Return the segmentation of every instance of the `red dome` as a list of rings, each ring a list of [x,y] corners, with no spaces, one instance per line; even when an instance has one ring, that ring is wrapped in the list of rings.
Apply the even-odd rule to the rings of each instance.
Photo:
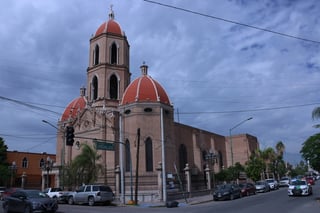
[[[75,118],[79,112],[83,110],[85,108],[86,104],[86,100],[84,96],[80,96],[69,103],[69,104],[66,108],[61,118],[61,121],[65,121],[69,119],[70,118]]]
[[[170,105],[170,102],[168,96],[162,86],[156,81],[149,76],[146,73],[133,81],[127,88],[124,93],[121,103],[121,105],[139,102],[159,102],[165,104]],[[146,67],[148,66],[143,65]]]
[[[100,25],[100,26],[97,30],[95,34],[95,36],[98,36],[104,33],[110,33],[122,36],[124,35],[119,24],[115,21],[112,19],[111,19]]]

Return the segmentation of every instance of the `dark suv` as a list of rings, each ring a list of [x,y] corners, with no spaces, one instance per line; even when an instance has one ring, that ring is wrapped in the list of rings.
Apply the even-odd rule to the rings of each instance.
[[[68,196],[68,203],[71,204],[83,204],[87,203],[89,206],[93,206],[96,203],[103,203],[109,205],[114,199],[114,194],[112,190],[109,186],[101,185],[84,185],[80,187],[79,188],[79,189],[74,192],[69,193]]]

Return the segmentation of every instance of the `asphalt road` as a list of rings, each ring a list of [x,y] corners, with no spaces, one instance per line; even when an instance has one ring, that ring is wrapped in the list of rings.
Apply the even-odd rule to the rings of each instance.
[[[285,213],[318,212],[320,207],[320,201],[317,200],[320,198],[320,180],[313,187],[313,195],[305,197],[288,197],[286,188],[281,188],[278,190],[265,193],[259,193],[259,194],[230,201],[212,201],[205,203],[194,205],[185,205],[177,208],[155,207],[128,206],[96,206],[90,207],[86,205],[76,205],[60,204],[59,207],[58,213],[94,213],[111,212],[118,213],[128,212],[133,213],[154,212],[158,212],[199,213],[210,213],[214,212],[223,213],[276,213]],[[0,213],[4,213],[1,207]]]

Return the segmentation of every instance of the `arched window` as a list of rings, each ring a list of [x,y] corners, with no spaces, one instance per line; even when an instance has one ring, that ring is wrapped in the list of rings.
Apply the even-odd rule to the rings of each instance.
[[[117,64],[118,62],[117,57],[118,59],[118,55],[117,46],[114,42],[111,46],[111,64]]]
[[[113,74],[110,78],[109,83],[110,89],[109,91],[110,99],[114,99],[117,100],[118,98],[118,80],[116,76],[114,75]]]
[[[96,100],[98,97],[98,80],[96,76],[94,76],[92,80],[92,100]]]
[[[145,157],[146,161],[145,159],[146,165],[146,169],[147,173],[149,171],[153,171],[153,153],[152,142],[151,138],[147,138],[147,140],[145,142],[145,153],[146,159]]]
[[[130,144],[129,140],[126,140],[125,145],[126,149],[125,150],[125,171],[127,172],[131,171],[131,157],[130,148]]]
[[[94,63],[93,61],[94,65],[98,65],[99,63],[99,47],[100,46],[96,45],[94,51]]]
[[[22,168],[28,168],[28,161],[26,157],[24,157],[22,161]]]
[[[40,160],[40,165],[39,163],[40,168],[43,168],[45,166],[45,162],[43,158]]]
[[[185,145],[183,144],[182,143],[179,147],[179,165],[180,171],[183,171],[186,165],[187,161],[187,150]]]

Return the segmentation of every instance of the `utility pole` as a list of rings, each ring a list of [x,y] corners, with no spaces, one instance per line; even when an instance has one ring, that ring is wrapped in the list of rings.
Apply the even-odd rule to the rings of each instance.
[[[137,146],[136,161],[136,174],[135,189],[135,205],[139,204],[138,203],[138,177],[139,173],[138,175],[139,165],[139,155],[140,139],[140,128],[138,128],[137,131]]]

